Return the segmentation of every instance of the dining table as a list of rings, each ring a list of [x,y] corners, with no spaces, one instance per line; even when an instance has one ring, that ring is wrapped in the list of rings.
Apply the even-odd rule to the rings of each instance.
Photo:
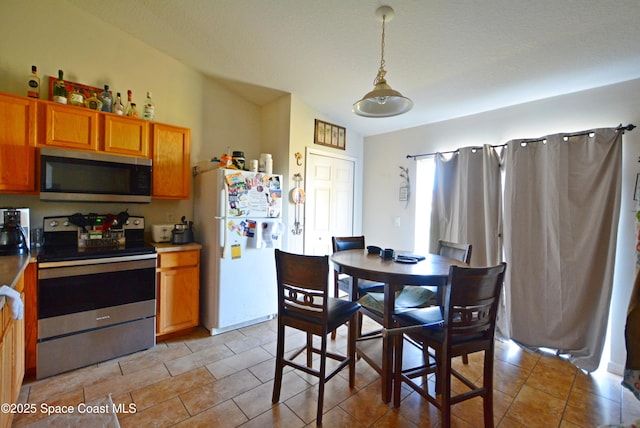
[[[358,297],[357,288],[359,279],[364,279],[384,284],[384,295],[382,321],[382,328],[392,328],[396,292],[407,286],[442,286],[446,285],[451,265],[470,266],[458,260],[434,254],[425,254],[421,260],[416,262],[404,260],[400,258],[384,258],[377,254],[371,254],[365,249],[353,249],[333,253],[330,258],[340,273],[353,277],[349,294],[351,301],[356,301]],[[382,335],[381,363],[379,368],[372,358],[367,358],[365,347],[357,347],[359,354],[380,373],[382,382],[381,389],[382,400],[386,403],[390,402],[393,385],[393,346],[394,340],[386,335]]]

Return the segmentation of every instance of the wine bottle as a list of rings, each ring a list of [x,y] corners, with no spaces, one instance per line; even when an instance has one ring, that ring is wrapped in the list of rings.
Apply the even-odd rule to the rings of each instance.
[[[155,107],[153,102],[151,98],[152,97],[152,93],[151,92],[147,92],[147,97],[144,104],[143,113],[143,118],[146,120],[154,120],[155,114]]]
[[[63,76],[63,70],[58,70],[58,81],[55,83],[53,91],[53,101],[59,103],[63,104],[67,104],[67,92],[64,81]]]
[[[40,79],[37,73],[37,67],[33,64],[31,68],[31,73],[28,79],[28,88],[27,93],[28,97],[35,98],[40,98]]]
[[[128,90],[127,93],[127,103],[124,110],[124,115],[128,116],[132,116],[131,112],[132,108],[132,90]]]
[[[104,85],[104,90],[100,95],[100,99],[102,103],[102,108],[101,110],[105,112],[112,112],[113,102],[113,97],[109,91],[109,85]]]
[[[122,103],[121,96],[121,95],[118,91],[117,94],[116,99],[113,106],[113,112],[116,114],[120,115],[124,115],[124,107]]]

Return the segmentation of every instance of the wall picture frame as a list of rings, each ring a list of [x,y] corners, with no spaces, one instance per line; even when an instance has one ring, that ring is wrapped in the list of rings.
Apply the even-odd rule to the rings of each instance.
[[[338,125],[315,119],[314,138],[314,143],[320,145],[326,146],[342,150],[346,150],[346,128]]]

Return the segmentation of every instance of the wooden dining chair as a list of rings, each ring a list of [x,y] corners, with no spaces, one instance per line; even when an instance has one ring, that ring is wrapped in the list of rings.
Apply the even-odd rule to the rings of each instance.
[[[287,253],[276,249],[275,254],[278,293],[277,340],[275,375],[272,399],[273,404],[279,401],[284,367],[289,366],[319,378],[319,387],[316,424],[321,425],[322,419],[325,383],[345,367],[349,366],[349,387],[354,388],[355,372],[355,350],[356,328],[355,317],[360,305],[354,302],[328,296],[328,281],[329,267],[328,256],[310,256]],[[348,334],[347,354],[343,355],[327,351],[327,335],[345,322],[349,325]],[[305,332],[307,336],[306,344],[285,357],[285,327],[296,329]],[[331,372],[327,373],[327,357],[340,362]],[[321,340],[320,349],[313,347],[313,335],[319,336]],[[306,351],[306,365],[293,360]],[[319,354],[320,358],[316,363],[319,367],[313,367],[313,353]]]
[[[341,251],[355,249],[365,249],[365,236],[354,236],[342,237],[332,236],[332,248],[334,253]],[[337,266],[334,269],[334,297],[338,297],[340,291],[351,294],[353,278],[340,272]],[[369,292],[384,292],[384,284],[359,278],[358,283],[356,300]],[[333,331],[331,335],[332,341],[336,336],[336,331]],[[360,321],[359,325],[363,324]]]
[[[495,326],[499,300],[506,268],[506,263],[497,266],[476,268],[452,266],[445,289],[443,311],[437,306],[393,315],[395,328],[384,330],[383,334],[394,336],[394,406],[399,407],[401,385],[403,381],[441,411],[442,427],[451,427],[451,406],[468,399],[478,396],[483,398],[484,422],[485,427],[493,427],[493,367]],[[482,386],[479,386],[451,367],[453,357],[484,351]],[[421,367],[402,367],[404,339],[404,335],[411,337],[412,341],[421,345],[423,349],[430,348],[435,351],[435,362],[425,361]],[[429,381],[414,382],[415,377],[422,377],[430,373],[436,373],[436,393],[441,393],[441,400],[429,393]],[[469,390],[453,396],[451,391],[452,375],[460,380]]]

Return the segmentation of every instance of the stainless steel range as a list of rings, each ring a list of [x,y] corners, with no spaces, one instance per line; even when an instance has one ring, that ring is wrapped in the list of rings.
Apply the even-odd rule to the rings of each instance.
[[[154,247],[144,243],[144,219],[122,212],[117,215],[78,214],[44,218],[44,246],[38,254],[38,317],[37,378],[42,378],[149,348],[155,346],[156,274],[156,253]]]

